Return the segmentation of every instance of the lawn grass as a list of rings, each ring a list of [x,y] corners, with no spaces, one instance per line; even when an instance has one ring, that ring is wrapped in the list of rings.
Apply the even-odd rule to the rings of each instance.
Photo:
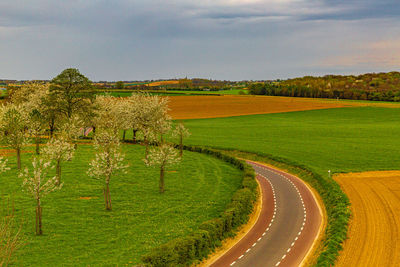
[[[362,107],[358,108],[344,108],[258,115],[224,118],[187,120],[183,123],[189,128],[192,135],[185,141],[189,144],[204,145],[228,149],[236,149],[261,154],[263,153],[285,158],[312,168],[322,175],[327,177],[329,169],[333,172],[343,172],[400,169],[400,109],[371,107]]]
[[[91,178],[86,174],[88,163],[93,157],[93,148],[89,145],[80,145],[73,160],[63,165],[63,174],[64,187],[59,191],[54,192],[45,197],[42,202],[43,212],[43,236],[35,236],[35,201],[21,191],[22,180],[17,176],[15,156],[8,157],[11,170],[2,174],[0,182],[0,191],[4,202],[9,196],[14,202],[16,219],[23,222],[22,234],[27,244],[16,253],[16,266],[120,266],[140,264],[140,256],[148,252],[153,248],[174,238],[183,236],[195,229],[204,221],[217,217],[230,201],[233,194],[240,186],[242,175],[238,169],[222,161],[206,155],[185,151],[183,162],[170,168],[166,175],[166,192],[162,195],[158,193],[158,169],[146,168],[142,160],[145,149],[138,145],[124,145],[123,149],[130,166],[127,173],[112,178],[110,186],[113,208],[111,212],[105,210],[102,192],[102,181]],[[23,165],[28,167],[32,154],[23,154]]]

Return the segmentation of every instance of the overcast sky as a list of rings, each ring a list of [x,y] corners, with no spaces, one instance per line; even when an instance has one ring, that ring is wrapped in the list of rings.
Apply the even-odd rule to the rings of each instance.
[[[0,78],[17,79],[51,79],[64,69],[70,67],[77,68],[93,81],[104,80],[134,80],[188,77],[237,80],[250,79],[270,79],[294,77],[308,75],[351,74],[400,70],[400,0],[102,0],[0,0]]]

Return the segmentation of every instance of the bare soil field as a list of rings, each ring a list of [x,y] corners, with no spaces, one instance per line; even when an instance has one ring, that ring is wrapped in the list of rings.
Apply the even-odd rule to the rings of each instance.
[[[211,118],[259,114],[276,113],[296,111],[333,108],[354,106],[354,104],[348,103],[303,98],[276,97],[266,96],[170,96],[169,98],[170,115],[175,119]]]
[[[153,87],[157,86],[164,85],[179,84],[179,81],[160,81],[158,82],[153,82],[148,84],[148,86]]]
[[[336,266],[400,266],[400,171],[384,171],[382,172],[370,172],[342,174],[335,176],[335,180],[339,183],[344,191],[350,199],[353,216],[349,226],[348,239],[344,244],[344,248],[339,257]]]

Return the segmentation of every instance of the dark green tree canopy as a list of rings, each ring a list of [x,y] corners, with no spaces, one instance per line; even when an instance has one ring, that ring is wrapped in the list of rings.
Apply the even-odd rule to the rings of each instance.
[[[93,88],[92,83],[89,79],[79,72],[79,70],[74,68],[70,68],[63,71],[51,81],[50,92],[53,96],[54,103],[60,113],[66,115],[69,119],[74,113],[85,112],[89,108],[88,99],[94,96],[94,92]]]
[[[124,89],[125,85],[124,87],[124,82],[122,81],[117,81],[115,84],[115,88],[118,89]]]

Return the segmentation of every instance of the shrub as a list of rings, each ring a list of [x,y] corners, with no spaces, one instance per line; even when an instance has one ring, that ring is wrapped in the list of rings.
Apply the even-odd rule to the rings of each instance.
[[[151,266],[187,266],[196,261],[204,258],[217,247],[221,245],[221,241],[228,236],[233,235],[237,227],[247,222],[249,215],[252,211],[258,195],[257,186],[254,170],[244,162],[215,150],[193,146],[184,146],[185,150],[211,155],[235,166],[239,169],[243,171],[242,187],[235,192],[230,203],[225,211],[217,218],[204,222],[199,226],[199,230],[193,232],[187,236],[182,238],[177,238],[152,250],[152,251],[142,257],[142,261]]]

